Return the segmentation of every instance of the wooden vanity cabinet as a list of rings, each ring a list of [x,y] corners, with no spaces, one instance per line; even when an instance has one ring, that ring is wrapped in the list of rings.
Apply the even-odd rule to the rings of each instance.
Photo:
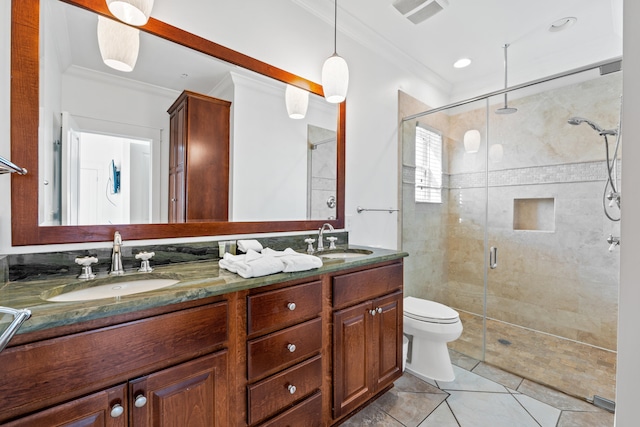
[[[230,110],[230,102],[184,90],[168,110],[170,117],[169,192],[169,223],[224,221],[228,221]]]
[[[247,425],[274,426],[318,427],[322,425],[322,394],[323,366],[321,353],[323,345],[322,336],[322,318],[323,302],[321,281],[313,281],[247,296]]]
[[[44,340],[5,349],[0,355],[2,374],[0,378],[0,423],[14,418],[9,426],[150,426],[177,425],[225,427],[229,425],[228,377],[228,351],[223,348],[228,339],[228,324],[229,312],[227,300],[214,303],[69,335]]]
[[[402,264],[399,263],[333,277],[333,418],[337,419],[353,411],[382,391],[402,375],[402,303],[403,299]]]

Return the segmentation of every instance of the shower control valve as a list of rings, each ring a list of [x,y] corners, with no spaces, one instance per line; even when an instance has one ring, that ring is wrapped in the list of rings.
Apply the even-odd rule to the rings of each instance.
[[[615,248],[615,247],[620,245],[620,238],[618,237],[616,237],[611,234],[610,234],[607,239],[607,243],[611,244],[610,245],[609,248],[609,252],[612,252]]]

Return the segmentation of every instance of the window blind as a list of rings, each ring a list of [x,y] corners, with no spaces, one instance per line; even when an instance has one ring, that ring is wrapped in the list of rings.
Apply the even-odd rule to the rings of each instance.
[[[415,177],[415,201],[418,203],[441,203],[442,183],[442,135],[436,131],[425,128],[421,126],[416,126],[415,154],[415,162],[416,166]]]

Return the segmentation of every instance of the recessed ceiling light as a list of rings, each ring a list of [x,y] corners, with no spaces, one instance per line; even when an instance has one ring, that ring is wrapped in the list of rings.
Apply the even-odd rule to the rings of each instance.
[[[557,32],[565,30],[569,28],[574,25],[577,21],[577,18],[573,17],[565,17],[555,21],[550,25],[549,30],[551,32]]]
[[[471,61],[469,58],[462,58],[458,60],[452,65],[456,68],[462,68],[466,67],[470,65]]]

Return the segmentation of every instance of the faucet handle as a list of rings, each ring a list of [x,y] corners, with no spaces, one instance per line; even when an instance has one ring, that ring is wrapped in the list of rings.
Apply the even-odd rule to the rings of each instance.
[[[151,259],[155,254],[155,252],[150,252],[142,251],[135,255],[135,259],[140,259],[142,260],[140,268],[137,270],[140,272],[150,272],[154,270],[150,266],[149,259]]]
[[[308,254],[313,254],[314,252],[313,244],[315,241],[315,239],[311,238],[307,238],[303,241],[308,244],[307,251]]]
[[[337,248],[336,247],[335,243],[338,239],[338,238],[334,236],[331,236],[326,238],[330,243],[329,250],[333,250]]]
[[[77,278],[87,280],[95,278],[95,274],[93,274],[91,265],[98,262],[98,258],[94,256],[93,257],[87,256],[82,257],[76,257],[75,262],[76,263],[82,266],[82,272]]]

